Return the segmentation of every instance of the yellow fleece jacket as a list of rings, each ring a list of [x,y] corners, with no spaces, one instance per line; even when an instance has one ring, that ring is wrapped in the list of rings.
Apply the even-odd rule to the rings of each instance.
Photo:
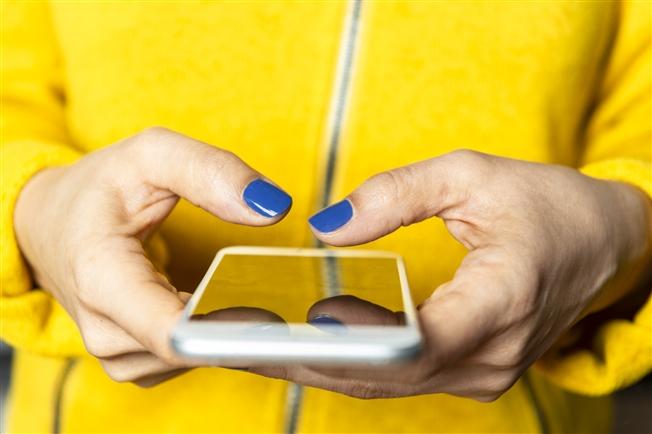
[[[247,228],[225,223],[182,201],[160,230],[168,250],[158,241],[151,248],[180,289],[193,290],[217,249],[234,244],[309,246],[314,244],[305,220],[326,201],[334,201],[377,172],[465,147],[513,158],[575,166],[592,176],[631,183],[652,195],[650,112],[650,2],[441,2],[365,1],[359,5],[343,2],[14,2],[2,1],[2,165],[0,234],[1,338],[17,348],[9,407],[9,430],[15,432],[139,432],[244,431],[273,432],[605,432],[609,425],[609,402],[600,396],[637,381],[652,368],[652,302],[648,302],[634,317],[605,320],[596,327],[588,344],[549,353],[503,397],[489,405],[445,395],[366,401],[217,368],[198,369],[150,390],[112,382],[84,349],[77,328],[58,303],[34,285],[14,238],[12,223],[13,206],[23,184],[41,168],[75,162],[78,157],[154,125],[161,125],[233,151],[293,195],[294,209],[282,223],[268,228]],[[396,251],[404,256],[417,303],[452,275],[465,252],[435,219],[401,230],[365,247]],[[332,100],[337,91],[336,72],[346,47],[354,47],[339,138],[333,142]],[[333,177],[326,177],[328,156],[333,155]]]

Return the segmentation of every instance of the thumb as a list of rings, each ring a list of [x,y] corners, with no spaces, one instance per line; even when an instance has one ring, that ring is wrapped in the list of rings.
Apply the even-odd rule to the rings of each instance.
[[[148,184],[171,192],[206,210],[225,221],[254,226],[268,225],[277,222],[288,212],[292,204],[292,200],[290,196],[249,166],[233,153],[207,144],[163,128],[151,128],[131,139],[140,176]]]
[[[393,326],[405,324],[404,312],[394,312],[378,304],[350,295],[338,295],[332,297],[320,300],[311,306],[307,314],[307,318],[308,322],[314,325],[324,324],[363,325],[370,325]]]
[[[310,218],[309,222],[317,238],[328,244],[337,246],[356,245],[375,240],[394,231],[400,227],[409,225],[454,209],[466,201],[475,177],[473,173],[473,160],[485,158],[480,154],[468,151],[458,151],[444,156],[427,160],[376,175],[365,182],[345,199],[322,210]]]

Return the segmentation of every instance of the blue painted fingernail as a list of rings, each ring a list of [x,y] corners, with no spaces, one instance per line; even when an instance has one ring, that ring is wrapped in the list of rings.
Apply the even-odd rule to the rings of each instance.
[[[310,224],[318,231],[324,233],[332,232],[338,229],[347,223],[351,219],[353,212],[351,204],[349,200],[344,200],[328,207],[313,215],[309,220]]]
[[[264,217],[273,218],[286,212],[292,206],[292,198],[286,193],[270,183],[260,179],[256,179],[247,185],[243,193],[243,198],[249,207]]]
[[[324,331],[337,334],[341,333],[346,332],[346,327],[343,323],[327,314],[319,314],[308,321],[308,323]]]

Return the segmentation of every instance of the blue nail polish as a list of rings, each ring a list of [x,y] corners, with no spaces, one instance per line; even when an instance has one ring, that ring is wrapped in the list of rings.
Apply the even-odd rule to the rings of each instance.
[[[340,333],[346,331],[346,327],[343,323],[327,314],[319,314],[308,321],[308,323],[312,325],[325,331],[336,333]]]
[[[332,232],[338,229],[347,223],[351,219],[353,212],[351,204],[349,200],[344,200],[328,207],[322,210],[318,213],[312,216],[309,220],[310,224],[318,231],[324,233]]]
[[[247,185],[243,193],[243,198],[249,207],[264,217],[273,218],[286,212],[290,207],[292,203],[292,198],[286,193],[270,183],[260,179],[256,179]]]
[[[333,325],[338,325],[343,326],[343,323],[327,314],[319,314],[314,317],[308,321],[310,324],[314,325],[318,324]]]

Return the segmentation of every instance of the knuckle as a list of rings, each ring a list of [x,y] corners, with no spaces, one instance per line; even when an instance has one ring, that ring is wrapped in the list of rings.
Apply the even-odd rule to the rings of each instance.
[[[280,366],[272,366],[274,367],[262,368],[249,368],[249,372],[258,372],[265,376],[281,380],[292,381],[293,377],[291,370],[291,368]]]
[[[69,267],[77,298],[84,306],[93,306],[97,300],[97,296],[94,289],[96,284],[96,280],[95,272],[99,269],[100,265],[101,259],[96,251],[85,249],[81,249],[74,257],[69,260]]]
[[[233,152],[198,142],[191,142],[186,144],[187,163],[191,170],[192,176],[190,182],[198,188],[205,188],[208,186],[213,189],[222,193],[218,196],[214,196],[211,200],[218,201],[213,205],[218,206],[230,200],[237,201],[239,193],[239,183],[243,177],[249,177],[248,166]]]
[[[125,383],[130,382],[134,380],[130,374],[126,370],[116,367],[109,363],[102,363],[102,367],[111,380],[118,383]]]
[[[83,341],[86,349],[88,353],[92,356],[96,358],[106,358],[111,356],[104,346],[96,342],[93,337],[88,336],[83,334]]]
[[[384,397],[384,395],[378,387],[372,383],[368,382],[357,382],[350,385],[350,386],[345,394],[355,398],[365,400],[376,399]]]
[[[146,128],[139,133],[135,136],[144,143],[150,143],[159,140],[164,137],[168,136],[172,131],[162,126],[151,126]]]
[[[503,348],[498,355],[497,361],[494,365],[496,368],[508,371],[518,369],[524,362],[527,356],[527,342],[520,339],[516,339]]]
[[[409,192],[410,176],[412,169],[407,166],[405,167],[380,173],[375,175],[367,180],[366,184],[373,187],[375,200],[384,203],[391,203],[405,197],[406,193]]]
[[[178,358],[173,355],[170,350],[166,348],[164,353],[158,356],[158,357],[162,362],[171,367],[175,367],[175,368],[183,366],[183,365],[178,359]]]
[[[172,132],[172,131],[166,128],[158,126],[153,126],[145,129],[121,143],[123,150],[126,152],[128,160],[134,159],[137,160],[151,158],[152,153],[160,149],[162,143],[165,143],[169,138]]]
[[[172,352],[168,345],[164,340],[155,337],[151,337],[147,339],[145,346],[162,362],[170,366],[175,366],[179,365],[179,361]]]
[[[491,377],[489,382],[484,389],[484,391],[487,395],[499,397],[503,394],[509,390],[516,381],[518,376],[511,373],[502,373]]]
[[[415,386],[421,385],[427,382],[432,378],[436,371],[436,365],[429,360],[427,364],[422,364],[408,371],[405,381],[406,383]]]
[[[97,332],[92,327],[89,331],[88,329],[82,331],[82,338],[87,352],[94,357],[100,359],[113,357],[117,354],[112,345],[111,345]]]
[[[519,348],[516,348],[511,350],[508,354],[504,355],[503,365],[505,368],[512,369],[518,368],[523,362],[525,358],[524,351]]]
[[[215,159],[220,161],[223,165],[236,164],[240,164],[242,161],[239,156],[232,151],[220,148],[214,147],[209,148],[218,152],[214,152]]]
[[[100,359],[109,358],[116,355],[112,345],[108,345],[100,330],[97,327],[93,326],[91,322],[86,320],[80,319],[78,323],[81,333],[84,345],[88,353],[94,357]]]
[[[443,157],[445,162],[449,163],[452,171],[454,171],[456,179],[468,185],[476,184],[478,180],[483,180],[489,177],[490,167],[490,156],[476,151],[465,149],[460,149],[447,154]]]
[[[480,152],[468,149],[458,149],[447,154],[452,160],[461,163],[468,165],[472,165],[485,164],[487,157],[487,155]]]
[[[199,160],[197,161],[198,165],[204,166],[208,170],[208,174],[216,178],[222,176],[224,172],[231,168],[236,168],[244,162],[233,152],[231,151],[213,147],[207,147],[206,155],[198,155]],[[209,164],[202,164],[207,160]]]
[[[92,307],[95,303],[95,298],[96,300],[95,294],[93,290],[89,289],[85,286],[80,286],[82,287],[78,288],[76,296],[80,304],[85,307]],[[83,277],[79,278],[83,280]]]
[[[87,283],[89,277],[90,270],[96,270],[96,268],[90,267],[85,271],[81,271],[76,274],[75,279],[79,284],[76,289],[76,298],[79,304],[90,312],[99,312],[101,309],[101,302],[102,298],[97,287]]]

